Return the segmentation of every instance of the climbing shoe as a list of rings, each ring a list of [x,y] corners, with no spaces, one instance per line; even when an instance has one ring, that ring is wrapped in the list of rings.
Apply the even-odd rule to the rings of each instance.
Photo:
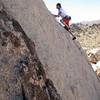
[[[75,37],[74,36],[72,40],[75,40],[77,38]]]

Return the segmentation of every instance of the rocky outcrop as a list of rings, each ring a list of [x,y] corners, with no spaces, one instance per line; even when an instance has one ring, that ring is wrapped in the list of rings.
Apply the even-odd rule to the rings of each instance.
[[[96,70],[96,73],[99,78],[100,78],[100,68]]]
[[[78,40],[81,44],[82,47],[92,48],[96,48],[100,47],[100,20],[98,24],[97,22],[94,24],[87,24],[89,23],[85,24],[80,23],[74,24],[73,25],[72,23],[71,28],[73,32],[76,36]]]
[[[97,58],[93,53],[89,53],[88,56],[89,62],[95,64],[98,62]]]
[[[96,64],[99,60],[100,62],[100,50],[98,49],[99,50],[95,53],[94,53],[90,51],[87,52],[89,61],[92,63]]]
[[[99,100],[100,98],[100,83],[94,72],[89,64],[83,51],[79,46],[76,41],[72,41],[72,40],[68,32],[61,27],[54,19],[52,15],[49,13],[41,0],[1,0],[0,3],[0,100]]]
[[[100,74],[100,58],[99,60],[100,56],[100,48],[96,48],[94,49],[89,50],[85,53],[87,53],[88,59],[92,66],[94,70],[95,72],[96,70],[96,74],[100,77],[99,72]]]
[[[95,55],[98,61],[100,61],[100,49]]]

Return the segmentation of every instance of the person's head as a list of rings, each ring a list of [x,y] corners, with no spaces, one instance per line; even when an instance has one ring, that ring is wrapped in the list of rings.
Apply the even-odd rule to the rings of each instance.
[[[61,3],[57,3],[56,6],[57,9],[60,9],[61,7]]]

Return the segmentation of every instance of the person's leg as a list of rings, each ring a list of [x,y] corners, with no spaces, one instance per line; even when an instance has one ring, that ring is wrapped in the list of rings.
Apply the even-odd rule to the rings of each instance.
[[[69,26],[69,22],[70,20],[66,17],[63,19],[64,25]]]
[[[69,31],[70,34],[72,35],[73,39],[71,40],[75,40],[76,38],[70,31],[69,22],[71,19],[65,18],[63,20],[65,26],[63,27],[68,31]]]
[[[70,29],[69,26],[69,21],[64,19],[65,18],[61,19],[60,21],[64,26],[64,28],[68,31]]]
[[[62,18],[60,21],[64,26],[64,22]]]
[[[60,20],[61,23],[66,26],[69,26],[69,22],[70,20],[66,18],[64,18]]]
[[[70,28],[68,28],[70,27],[65,25],[64,27],[68,32]]]

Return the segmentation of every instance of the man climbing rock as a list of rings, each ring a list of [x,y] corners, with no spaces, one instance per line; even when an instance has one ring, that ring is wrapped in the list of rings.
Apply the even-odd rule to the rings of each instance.
[[[61,4],[59,2],[58,4],[57,2],[56,7],[58,10],[58,15],[53,15],[56,17],[62,17],[61,21],[60,19],[61,23],[63,23],[65,26],[69,26],[69,21],[71,20],[71,16],[67,15],[66,13],[62,8]]]
[[[62,8],[61,4],[59,2],[58,4],[57,2],[56,7],[58,10],[58,15],[54,15],[55,17],[59,17],[63,18],[59,21],[64,25],[64,27],[68,32],[70,28],[69,27],[69,21],[71,20],[71,16],[67,15],[66,13]],[[73,40],[77,39],[76,38],[71,32],[69,33],[73,36]]]

